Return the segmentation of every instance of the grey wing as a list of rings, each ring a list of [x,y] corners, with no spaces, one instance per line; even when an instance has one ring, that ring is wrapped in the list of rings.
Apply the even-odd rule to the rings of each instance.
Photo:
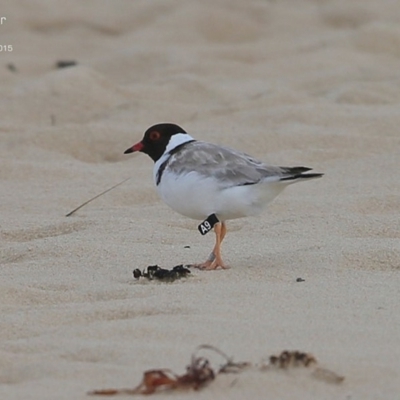
[[[277,181],[286,176],[289,176],[291,168],[284,168],[276,166],[269,166],[258,160],[244,153],[220,146],[204,142],[196,141],[189,144],[181,151],[174,154],[169,163],[168,168],[177,173],[188,173],[195,171],[205,177],[213,176],[218,179],[219,183],[222,188],[255,184],[266,178],[276,178]]]

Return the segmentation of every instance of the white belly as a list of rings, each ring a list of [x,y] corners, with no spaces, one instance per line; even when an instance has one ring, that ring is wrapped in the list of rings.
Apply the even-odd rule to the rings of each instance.
[[[163,201],[175,211],[187,217],[199,220],[204,220],[211,214],[215,213],[221,221],[260,214],[267,204],[275,198],[286,186],[275,182],[263,183],[252,185],[239,186],[222,189],[218,187],[218,183],[213,177],[205,178],[193,171],[185,175],[174,175],[166,169],[163,174],[161,181],[157,187],[158,192]]]

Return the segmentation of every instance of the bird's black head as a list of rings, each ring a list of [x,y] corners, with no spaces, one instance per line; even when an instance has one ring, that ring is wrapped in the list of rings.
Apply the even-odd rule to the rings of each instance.
[[[149,155],[153,160],[155,162],[163,155],[170,140],[173,135],[181,133],[182,134],[187,134],[182,128],[175,124],[169,123],[162,123],[153,126],[147,129],[142,140],[125,151],[124,154],[128,154],[134,152],[139,151]]]

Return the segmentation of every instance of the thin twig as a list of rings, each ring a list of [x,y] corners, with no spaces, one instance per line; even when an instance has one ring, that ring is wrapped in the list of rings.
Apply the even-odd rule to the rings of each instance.
[[[195,354],[197,354],[200,350],[204,349],[211,350],[217,353],[221,356],[226,360],[226,363],[221,366],[217,373],[237,373],[251,366],[251,363],[247,362],[234,362],[232,357],[227,356],[224,352],[217,348],[211,345],[203,344],[205,345],[200,345],[196,348],[195,352],[192,356],[192,360],[194,358]]]
[[[90,199],[79,206],[67,214],[66,215],[67,218],[83,207],[91,202],[96,199],[122,184],[132,178],[130,177],[126,179],[111,187],[99,194]]]

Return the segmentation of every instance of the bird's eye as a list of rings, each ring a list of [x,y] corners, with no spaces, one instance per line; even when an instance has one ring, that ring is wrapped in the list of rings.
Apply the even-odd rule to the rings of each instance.
[[[154,141],[158,141],[159,140],[161,136],[159,132],[157,131],[152,131],[149,135],[150,140]]]

